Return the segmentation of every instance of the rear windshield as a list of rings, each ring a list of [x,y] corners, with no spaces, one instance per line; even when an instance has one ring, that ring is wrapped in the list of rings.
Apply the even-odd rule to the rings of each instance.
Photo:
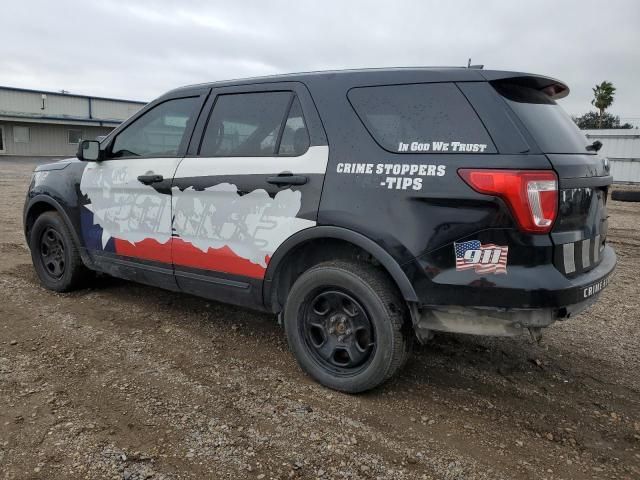
[[[507,83],[495,83],[494,87],[503,97],[523,123],[538,145],[544,153],[578,153],[582,154],[589,153],[585,148],[589,143],[584,135],[565,111],[553,100],[544,93],[535,89]]]
[[[367,129],[378,144],[388,151],[395,153],[495,153],[496,149],[482,123],[465,97],[454,83],[434,83],[367,87],[355,88],[349,91],[348,98]]]

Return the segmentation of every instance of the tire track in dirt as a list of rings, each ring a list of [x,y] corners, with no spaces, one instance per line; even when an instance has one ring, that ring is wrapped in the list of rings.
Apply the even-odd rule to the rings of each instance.
[[[228,412],[223,413],[226,422],[234,421],[229,416],[235,411],[240,414],[238,418],[248,418],[253,429],[263,424],[265,432],[270,432],[268,438],[270,454],[262,463],[270,464],[268,459],[275,457],[285,461],[291,444],[291,431],[310,431],[314,433],[306,436],[311,443],[307,447],[316,453],[313,461],[319,466],[315,471],[321,470],[321,465],[326,464],[324,457],[333,455],[332,450],[338,450],[347,458],[360,455],[360,465],[373,465],[367,471],[375,472],[375,466],[380,466],[377,473],[382,474],[406,476],[400,472],[396,472],[379,454],[364,454],[358,451],[367,444],[362,438],[371,438],[386,444],[385,449],[402,461],[404,454],[403,445],[395,445],[381,432],[371,431],[358,422],[329,410],[323,411],[317,400],[311,412],[306,412],[304,422],[296,422],[296,412],[305,413],[306,403],[301,407],[299,400],[290,399],[291,391],[295,391],[295,384],[283,377],[280,371],[263,367],[256,372],[255,366],[246,366],[232,358],[229,366],[225,363],[212,365],[217,369],[226,368],[228,383],[222,387],[222,394],[199,381],[194,381],[193,365],[188,365],[189,375],[184,371],[185,367],[176,368],[174,358],[164,359],[161,365],[152,358],[134,359],[140,355],[135,348],[126,355],[126,370],[133,371],[136,364],[149,365],[154,367],[145,369],[149,375],[156,377],[157,384],[169,385],[174,384],[193,396],[195,389],[203,392],[194,403],[198,405],[205,405],[196,416],[200,415],[213,403],[219,402]],[[98,353],[108,356],[102,358],[105,363],[112,364],[117,362],[119,358],[109,358],[108,353],[114,343],[120,343],[124,340],[117,335],[110,340],[104,328]],[[201,365],[195,365],[197,374],[210,385],[221,375],[204,370]],[[276,398],[275,406],[268,401],[263,408],[253,400],[258,389],[262,391],[267,390],[267,399]],[[318,394],[328,395],[332,399],[335,395],[314,384],[306,387],[312,391],[311,398],[317,398]],[[287,429],[279,431],[282,415],[288,416],[289,424]],[[263,380],[257,388],[251,383],[256,373]],[[72,329],[67,335],[67,343],[71,343],[78,330]],[[78,321],[76,315],[67,313],[66,323]],[[99,376],[94,381],[108,384],[112,379]],[[234,400],[230,406],[223,398],[233,392]],[[466,462],[458,462],[456,468],[467,472]],[[155,344],[158,338],[146,338],[143,344]],[[26,290],[27,282],[19,282],[18,290]],[[450,468],[448,464],[435,466],[446,472]],[[48,325],[59,320],[58,316],[49,317]],[[277,415],[269,421],[269,416],[260,417],[257,413],[269,414]],[[93,390],[90,385],[84,384],[82,391]],[[187,437],[181,440],[186,445],[193,444]],[[257,430],[256,435],[258,439],[266,436]],[[194,421],[196,426],[202,424],[202,418]],[[336,425],[340,426],[340,433],[333,431]],[[449,453],[448,457],[455,459],[458,455]],[[163,417],[164,421],[171,423],[173,419]],[[184,336],[180,335],[181,345],[184,345]],[[251,375],[242,374],[243,369],[249,371]],[[305,443],[304,438],[298,438],[298,443]],[[82,329],[90,328],[83,321]],[[166,393],[170,395],[175,390],[170,388]],[[313,444],[320,442],[320,451]],[[235,423],[236,428],[240,426],[237,417]],[[201,447],[192,449],[197,452],[201,452]],[[295,460],[288,458],[290,463],[295,464]],[[151,353],[145,346],[145,354]],[[414,475],[420,467],[414,467]],[[361,438],[360,442],[354,441],[356,437]],[[247,467],[239,463],[236,467]],[[255,445],[254,451],[260,447]],[[172,364],[169,369],[167,363]],[[197,430],[195,427],[188,430]],[[406,473],[412,477],[411,472]],[[349,468],[345,466],[347,473]]]
[[[126,292],[120,292],[123,288],[116,285],[115,292],[109,290],[106,292],[94,291],[87,294],[75,294],[64,296],[59,295],[61,302],[60,308],[77,318],[87,309],[87,305],[79,305],[66,301],[82,297],[84,303],[92,303],[98,297],[105,296],[110,297],[115,294],[119,303],[102,302],[92,307],[92,322],[107,322],[107,328],[114,329],[119,332],[126,331],[135,331],[137,338],[144,338],[144,340],[135,340],[144,346],[145,352],[149,353],[149,345],[163,345],[160,350],[153,353],[164,357],[160,360],[153,358],[140,359],[131,362],[127,361],[126,366],[130,363],[137,365],[153,365],[146,368],[150,375],[158,376],[161,372],[166,371],[161,377],[156,379],[159,384],[165,384],[171,380],[182,379],[177,385],[184,387],[195,381],[195,385],[191,385],[188,389],[191,393],[196,388],[207,392],[205,396],[200,396],[198,400],[204,404],[220,401],[232,412],[236,411],[239,416],[253,417],[251,425],[255,426],[265,422],[255,420],[256,403],[248,400],[258,391],[273,390],[272,386],[277,385],[276,389],[269,394],[277,398],[280,397],[280,401],[275,401],[276,405],[269,404],[268,409],[288,411],[291,413],[290,409],[297,406],[296,402],[291,403],[289,392],[298,390],[297,395],[302,400],[304,405],[313,405],[313,412],[318,411],[325,420],[329,420],[329,426],[314,422],[313,431],[328,432],[328,434],[320,435],[320,439],[331,435],[330,425],[342,424],[341,419],[347,418],[351,422],[357,422],[362,426],[366,423],[370,427],[363,432],[356,430],[347,434],[345,438],[349,441],[349,436],[365,436],[385,445],[387,455],[390,451],[393,456],[397,456],[397,462],[402,463],[405,456],[402,450],[417,451],[421,446],[426,450],[434,450],[433,434],[447,438],[448,451],[440,456],[449,459],[455,459],[460,457],[462,452],[468,456],[470,452],[468,446],[472,444],[478,458],[486,459],[496,441],[500,446],[500,435],[504,435],[501,429],[509,426],[510,421],[500,423],[500,419],[516,417],[524,410],[530,414],[537,411],[542,412],[552,404],[552,398],[545,402],[541,402],[541,398],[537,397],[529,401],[527,399],[531,392],[526,389],[519,391],[523,386],[506,381],[501,376],[495,377],[500,380],[497,386],[503,390],[503,396],[522,402],[517,410],[505,404],[499,399],[492,399],[496,404],[494,408],[500,415],[484,415],[473,405],[484,397],[476,392],[470,395],[466,394],[468,398],[447,398],[435,397],[435,403],[438,408],[427,408],[432,418],[438,418],[439,426],[435,428],[411,420],[412,413],[417,418],[424,417],[424,409],[411,406],[402,408],[402,415],[390,419],[397,430],[402,425],[400,438],[394,438],[395,446],[389,439],[395,437],[395,431],[389,431],[389,422],[381,423],[377,431],[372,431],[370,426],[376,423],[371,417],[377,415],[366,415],[357,420],[349,417],[349,410],[353,410],[353,403],[359,404],[364,403],[355,397],[332,393],[327,394],[332,398],[326,406],[317,401],[326,390],[300,378],[294,377],[292,381],[285,377],[278,367],[262,367],[257,370],[254,362],[255,358],[243,359],[241,354],[239,360],[237,354],[232,352],[230,362],[218,353],[211,356],[211,352],[202,351],[202,345],[208,343],[206,338],[202,338],[203,321],[199,319],[195,320],[189,320],[184,324],[174,322],[182,313],[188,313],[190,318],[203,316],[203,312],[198,305],[186,309],[175,304],[184,296],[173,294],[167,294],[159,290],[135,286],[126,288]],[[547,426],[558,421],[552,418],[547,418],[543,426],[537,425],[530,425],[530,422],[518,423],[515,426],[522,431],[520,435],[527,443],[531,454],[532,443],[538,447],[543,455],[550,448],[548,442],[542,436],[551,429]],[[186,362],[183,355],[166,349],[165,341],[168,334],[173,340],[179,337],[181,347],[187,347],[191,351],[201,351],[205,357],[212,360],[205,361],[188,358]],[[231,380],[228,385],[235,398],[231,404],[223,400],[228,393],[222,394],[204,386],[212,384],[214,380],[220,378],[220,369],[226,370],[226,378]],[[137,297],[138,290],[144,291],[150,305],[157,304],[158,296],[169,295],[172,300],[168,314],[163,316],[163,311],[148,305],[141,306]],[[118,334],[117,338],[100,347],[101,353],[110,350],[115,342],[115,350],[119,350],[118,345],[124,343],[128,346],[124,348],[129,353],[124,357],[128,360],[139,354],[136,350],[135,343],[131,344]],[[472,384],[481,379],[477,376],[482,372],[472,368],[470,373],[470,367],[463,362],[462,366],[458,366],[455,370],[456,377]],[[415,400],[417,396],[429,393],[420,391],[415,392],[416,387],[420,387],[419,383],[412,383],[402,379],[393,386],[396,387],[406,387],[414,392],[400,392],[409,394],[407,399]],[[393,402],[389,403],[374,399],[368,407],[370,412],[384,411],[397,406]],[[285,355],[283,341],[272,338],[279,333],[275,332],[266,344],[270,347],[276,346],[276,355]],[[123,308],[133,317],[137,317],[144,312],[146,316],[134,325],[130,325],[127,318],[120,318],[120,312]],[[443,384],[441,393],[449,397],[457,393],[460,389],[448,383],[451,379],[447,378],[447,383]],[[459,425],[449,419],[453,414],[464,414],[465,411],[468,418],[464,420],[468,423]],[[39,289],[32,283],[22,280],[20,290]],[[431,471],[445,471],[452,462],[443,465],[436,462]],[[104,357],[105,363],[116,364],[122,360],[121,356],[114,358]],[[238,338],[221,338],[219,342],[225,350],[225,346]],[[459,461],[455,466],[463,471],[471,471],[475,470]],[[264,321],[263,315],[246,312],[249,316],[258,317],[251,320],[258,322]],[[220,326],[205,323],[204,330],[219,330]],[[264,427],[264,431],[274,431],[274,422],[268,422]],[[553,465],[556,471],[563,469],[552,459],[547,459],[549,465]],[[368,463],[385,465],[380,457],[374,461],[368,458]],[[295,365],[290,361],[286,361],[286,368],[297,371]],[[505,461],[503,465],[507,472],[516,467]],[[164,325],[168,323],[170,328],[154,327],[158,322],[155,317],[159,317],[159,322]],[[447,430],[464,432],[463,436],[447,434]],[[495,469],[502,462],[492,459],[491,463]],[[280,446],[283,452],[290,440],[286,439]],[[499,425],[500,427],[492,439],[490,432]],[[263,380],[256,386],[254,381],[255,375]],[[504,386],[510,386],[512,391],[505,395]],[[186,297],[196,303],[204,304],[203,301]],[[432,376],[434,363],[430,362],[429,369]],[[241,342],[245,342],[245,335],[239,333]],[[477,347],[472,353],[475,357],[479,354]],[[559,441],[564,438],[556,433],[555,438]],[[460,450],[450,450],[452,445],[456,445]],[[19,268],[17,274],[28,274]],[[51,294],[47,292],[41,291],[41,295],[46,296]],[[274,443],[272,442],[270,446],[273,457]],[[367,444],[360,439],[359,446],[363,446]],[[424,438],[427,434],[430,441],[425,442]],[[301,425],[296,425],[295,430],[301,429]],[[147,325],[151,319],[155,325]],[[189,444],[188,440],[182,439],[183,443]],[[459,352],[460,344],[454,347]],[[249,425],[239,425],[246,429]],[[238,468],[247,466],[236,464]],[[300,388],[301,382],[307,384]],[[528,437],[521,434],[529,432]],[[345,397],[337,401],[336,397]],[[284,459],[285,455],[276,455]],[[249,329],[256,325],[248,325]],[[492,363],[490,358],[486,364]],[[167,364],[171,364],[171,368],[167,368]],[[305,421],[309,422],[309,414]],[[580,447],[580,443],[576,442],[576,446]],[[142,396],[145,389],[141,388]],[[235,332],[231,329],[225,332]],[[198,447],[192,449],[198,452]],[[260,431],[256,433],[260,438]],[[296,463],[293,459],[289,463]],[[307,395],[306,390],[311,390]],[[83,327],[87,327],[83,321]],[[180,362],[185,363],[181,367]],[[296,377],[302,377],[299,373]],[[423,402],[417,401],[417,405]],[[170,418],[164,420],[170,422]],[[239,336],[234,333],[233,337]],[[155,350],[155,346],[150,349]],[[433,387],[433,382],[429,386]],[[463,391],[468,392],[468,388]],[[489,467],[485,465],[485,470]],[[284,363],[280,361],[276,363]],[[266,368],[266,372],[262,371]]]

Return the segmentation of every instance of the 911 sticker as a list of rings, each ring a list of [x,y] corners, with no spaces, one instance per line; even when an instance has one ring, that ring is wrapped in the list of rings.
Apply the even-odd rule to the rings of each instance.
[[[454,247],[456,262],[456,270],[459,271],[474,269],[476,273],[485,273],[507,274],[507,268],[508,246],[499,246],[492,244],[482,244],[477,240],[473,240],[459,243],[454,242]]]

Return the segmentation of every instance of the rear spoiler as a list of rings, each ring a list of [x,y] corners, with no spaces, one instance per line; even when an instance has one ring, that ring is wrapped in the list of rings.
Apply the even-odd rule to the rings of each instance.
[[[543,92],[554,100],[560,99],[566,97],[570,91],[568,86],[559,80],[549,77],[514,72],[488,71],[480,71],[481,75],[488,81],[492,83],[506,83],[518,85],[535,89]]]

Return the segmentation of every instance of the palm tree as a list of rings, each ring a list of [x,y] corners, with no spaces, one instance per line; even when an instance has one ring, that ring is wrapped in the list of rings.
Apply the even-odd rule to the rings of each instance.
[[[602,121],[605,110],[611,106],[614,100],[614,96],[616,89],[611,82],[604,81],[599,85],[597,85],[593,88],[594,98],[591,102],[599,111],[599,128],[602,128]]]

